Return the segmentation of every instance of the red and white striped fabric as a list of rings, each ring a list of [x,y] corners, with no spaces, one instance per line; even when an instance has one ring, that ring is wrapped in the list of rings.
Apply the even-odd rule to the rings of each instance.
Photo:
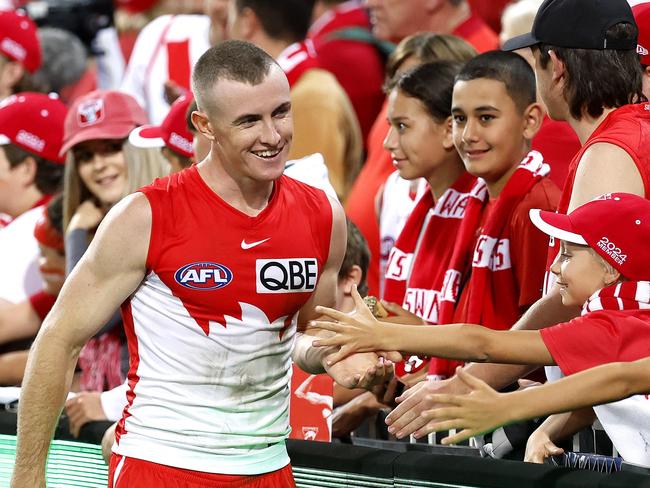
[[[603,288],[592,295],[583,306],[581,316],[590,312],[602,310],[645,310],[650,309],[650,281],[629,281]]]

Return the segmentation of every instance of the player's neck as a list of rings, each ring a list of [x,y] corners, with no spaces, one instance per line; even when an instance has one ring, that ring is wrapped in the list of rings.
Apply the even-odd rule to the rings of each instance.
[[[268,204],[273,190],[274,185],[274,181],[259,181],[246,177],[235,177],[227,172],[222,166],[214,164],[209,164],[208,159],[197,165],[198,173],[204,181],[221,199],[234,208],[247,215],[254,217],[264,210]]]
[[[583,146],[585,143],[596,129],[610,113],[617,109],[615,108],[606,108],[600,116],[595,118],[588,115],[586,115],[579,120],[571,118],[567,121],[571,126],[578,137]]]

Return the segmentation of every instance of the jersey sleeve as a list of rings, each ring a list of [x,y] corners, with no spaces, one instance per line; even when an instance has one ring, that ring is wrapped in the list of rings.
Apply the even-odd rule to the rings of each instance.
[[[650,312],[639,314],[627,312],[599,311],[574,319],[569,322],[540,330],[541,336],[556,363],[565,375],[573,374],[603,364],[621,361],[633,361],[650,355]]]

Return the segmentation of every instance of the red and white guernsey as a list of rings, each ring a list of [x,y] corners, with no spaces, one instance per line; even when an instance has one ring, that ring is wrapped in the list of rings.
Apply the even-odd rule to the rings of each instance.
[[[127,406],[117,429],[114,453],[186,469],[215,473],[252,475],[277,470],[289,463],[284,441],[289,432],[288,416],[291,369],[291,355],[298,311],[310,297],[328,257],[332,220],[331,207],[324,192],[284,176],[277,180],[268,205],[257,217],[250,217],[227,204],[207,186],[195,166],[141,189],[152,208],[152,230],[147,260],[147,277],[122,308],[131,361]]]

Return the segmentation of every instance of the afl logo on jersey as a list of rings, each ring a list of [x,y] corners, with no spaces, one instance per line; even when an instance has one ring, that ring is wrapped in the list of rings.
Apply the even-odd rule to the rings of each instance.
[[[174,276],[176,282],[184,287],[197,290],[212,290],[221,288],[226,286],[233,280],[233,272],[225,266],[220,264],[209,262],[196,262],[184,266],[178,269]]]

